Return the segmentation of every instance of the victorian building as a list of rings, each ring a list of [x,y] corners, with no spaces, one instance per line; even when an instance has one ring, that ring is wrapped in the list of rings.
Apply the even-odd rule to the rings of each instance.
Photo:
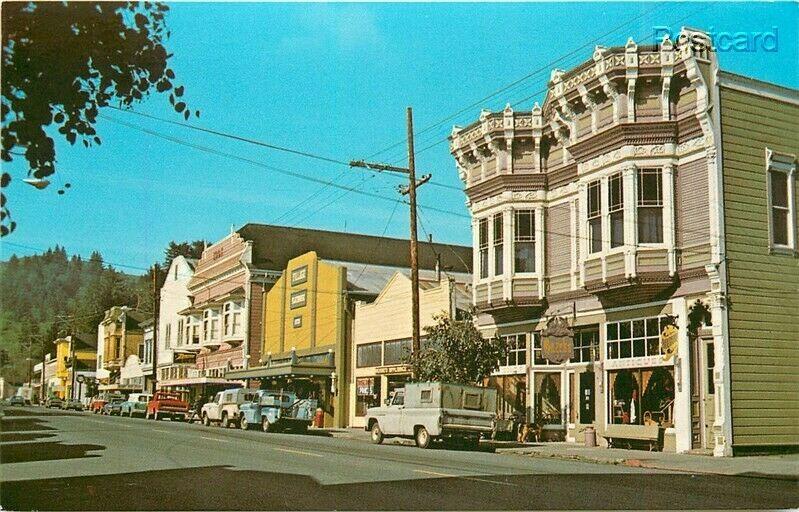
[[[122,380],[122,370],[128,361],[129,356],[135,356],[138,360],[138,355],[143,342],[143,329],[139,324],[145,320],[145,315],[126,306],[115,306],[106,311],[103,319],[98,326],[97,339],[97,370],[96,375],[99,382],[98,390],[103,391],[141,391],[141,385]]]
[[[524,413],[544,438],[581,439],[584,428],[591,425],[605,442],[616,444],[657,444],[671,451],[707,450],[723,456],[739,450],[799,444],[799,383],[789,376],[799,369],[796,316],[799,279],[797,268],[795,171],[797,148],[798,92],[720,71],[710,40],[704,33],[685,29],[676,43],[666,38],[659,45],[638,45],[631,38],[624,47],[596,48],[592,57],[572,70],[553,70],[544,104],[527,111],[482,112],[475,124],[452,130],[451,145],[473,218],[474,270],[472,297],[481,331],[506,337],[510,351],[493,381],[502,391],[504,411]]]

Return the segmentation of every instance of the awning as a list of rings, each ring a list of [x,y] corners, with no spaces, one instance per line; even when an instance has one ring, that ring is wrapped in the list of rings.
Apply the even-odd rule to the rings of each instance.
[[[157,381],[159,388],[162,387],[188,386],[197,385],[204,385],[208,384],[213,385],[218,384],[222,385],[235,384],[227,379],[219,377],[196,377],[192,378],[174,379]]]
[[[230,379],[254,379],[299,376],[312,377],[310,376],[329,377],[335,370],[335,366],[324,364],[298,364],[287,364],[256,367],[247,369],[230,371],[225,373],[225,378]]]

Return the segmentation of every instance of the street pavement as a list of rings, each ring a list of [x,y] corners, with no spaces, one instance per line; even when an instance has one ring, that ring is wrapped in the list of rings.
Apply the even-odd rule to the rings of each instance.
[[[767,477],[696,474],[566,460],[534,458],[496,452],[486,445],[478,451],[439,449],[422,450],[412,446],[389,443],[379,446],[357,439],[333,437],[324,430],[303,435],[244,431],[176,422],[111,417],[30,407],[5,409],[0,442],[0,505],[7,510],[299,510],[443,510],[594,509],[690,509],[791,508],[799,506],[799,480],[794,476],[771,476]]]

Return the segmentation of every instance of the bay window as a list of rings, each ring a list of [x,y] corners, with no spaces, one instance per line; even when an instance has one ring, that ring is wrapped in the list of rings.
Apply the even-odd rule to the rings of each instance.
[[[622,174],[618,173],[611,176],[609,180],[608,200],[609,208],[610,234],[610,248],[620,247],[624,245],[624,210]]]
[[[638,197],[637,202],[638,232],[638,243],[663,243],[663,201],[662,178],[662,170],[658,168],[643,168],[638,170]]]
[[[489,273],[488,268],[488,219],[480,219],[478,224],[479,238],[479,272],[480,278],[487,278]]]
[[[601,189],[600,181],[597,180],[588,184],[588,206],[587,210],[588,214],[589,250],[590,253],[602,252],[602,231],[601,208]]]
[[[503,265],[503,255],[504,251],[503,236],[503,217],[502,213],[498,213],[493,216],[493,238],[494,260],[494,275],[502,275],[504,270]]]
[[[534,210],[516,210],[514,216],[515,216],[514,229],[514,272],[519,273],[526,273],[535,272],[535,223]]]

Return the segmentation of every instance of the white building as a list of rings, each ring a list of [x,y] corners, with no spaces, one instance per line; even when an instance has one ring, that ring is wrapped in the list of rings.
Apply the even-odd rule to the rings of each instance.
[[[189,344],[185,336],[186,317],[177,313],[191,306],[191,302],[187,285],[194,274],[197,260],[178,256],[173,259],[160,292],[159,323],[157,338],[158,387],[178,385],[180,381],[187,379],[195,367],[196,359],[196,353],[184,349]]]

